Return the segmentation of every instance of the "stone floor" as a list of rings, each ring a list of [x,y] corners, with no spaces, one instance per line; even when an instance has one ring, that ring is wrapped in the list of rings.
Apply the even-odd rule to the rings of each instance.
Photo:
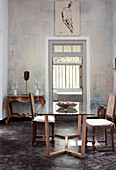
[[[111,149],[103,150],[104,149],[97,151],[94,155],[91,151],[91,147],[89,145],[86,149],[86,151],[85,158],[79,158],[68,154],[59,155],[54,157],[48,158],[46,156],[46,148],[45,143],[37,143],[36,142],[34,146],[31,145],[32,139],[32,127],[31,120],[27,119],[27,120],[22,119],[18,120],[14,120],[12,119],[7,125],[3,122],[4,121],[0,122],[0,170],[78,170],[85,170],[83,169],[90,170],[116,170],[116,148],[115,148],[115,152],[111,151]],[[76,133],[77,129],[77,121],[75,120],[67,121],[63,121],[60,120],[56,121],[56,132],[62,134],[69,134]],[[80,151],[80,139],[78,138],[79,139],[69,140],[68,148],[75,151]],[[59,150],[64,148],[64,140],[62,139],[55,138],[55,144],[54,149],[51,145],[51,151],[54,151]],[[101,131],[96,133],[97,139],[101,136],[102,138],[102,133]],[[115,145],[116,147],[116,128],[115,130]],[[91,133],[89,131],[88,136],[90,137]],[[40,130],[44,132],[41,127]]]

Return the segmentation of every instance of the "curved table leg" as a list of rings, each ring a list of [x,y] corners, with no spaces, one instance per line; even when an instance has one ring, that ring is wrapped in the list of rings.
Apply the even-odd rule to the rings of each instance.
[[[10,115],[8,105],[8,101],[7,99],[5,103],[5,107],[7,114],[7,120],[5,121],[6,123],[7,125],[10,118]]]

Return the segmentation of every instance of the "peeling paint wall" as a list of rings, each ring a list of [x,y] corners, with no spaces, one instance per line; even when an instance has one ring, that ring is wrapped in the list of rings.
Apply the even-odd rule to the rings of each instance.
[[[12,83],[16,78],[18,82],[18,94],[25,93],[25,82],[23,77],[23,73],[26,69],[30,71],[30,78],[28,82],[28,91],[33,91],[34,93],[35,78],[39,78],[41,87],[44,90],[40,92],[44,94],[45,82],[45,36],[54,36],[54,0],[8,0],[9,22],[9,39],[8,64],[8,93],[11,94],[12,92]],[[91,86],[91,103],[93,107],[97,106],[100,103],[105,104],[106,102],[108,93],[112,91],[113,81],[112,61],[113,51],[113,39],[112,5],[113,0],[81,0],[81,36],[90,36],[90,58],[91,80],[90,84]]]

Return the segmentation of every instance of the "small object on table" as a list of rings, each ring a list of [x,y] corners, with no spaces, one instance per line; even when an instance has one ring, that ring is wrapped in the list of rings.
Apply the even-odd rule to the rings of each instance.
[[[26,82],[26,95],[27,93],[27,81],[29,78],[29,71],[25,71],[24,74],[24,79]]]
[[[61,101],[56,104],[60,107],[66,108],[71,107],[75,107],[77,104],[73,102],[63,102]]]
[[[64,102],[61,101],[56,104],[61,108],[59,108],[57,110],[57,112],[62,113],[60,112],[66,113],[64,112],[74,113],[78,111],[74,108],[72,107],[75,107],[77,104],[73,102],[68,102],[70,101]]]
[[[17,95],[17,90],[15,88],[14,93],[14,95]]]
[[[36,94],[34,95],[39,95],[39,90],[36,90]]]

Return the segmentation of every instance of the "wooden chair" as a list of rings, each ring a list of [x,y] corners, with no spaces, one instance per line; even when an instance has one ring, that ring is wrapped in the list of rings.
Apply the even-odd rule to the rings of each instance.
[[[86,126],[89,130],[90,128],[92,132],[92,149],[93,153],[96,149],[105,148],[112,148],[113,152],[115,150],[114,145],[114,130],[115,112],[116,102],[116,98],[115,94],[109,94],[108,96],[107,105],[105,119],[87,119],[86,122]],[[94,134],[96,130],[104,130],[104,139],[106,139],[102,141],[98,140],[98,142],[105,142],[105,145],[101,146],[95,146],[95,134]],[[107,140],[107,129],[110,129],[111,131],[111,138],[112,146],[108,145]],[[86,145],[87,143],[87,142],[91,142],[89,141],[87,141],[87,133],[86,135]]]
[[[42,138],[44,139],[45,135],[39,135],[38,137],[37,132],[37,126],[45,126],[45,115],[37,115],[36,111],[35,110],[35,105],[33,93],[31,93],[33,92],[29,93],[30,99],[31,109],[32,115],[33,121],[32,119],[33,125],[33,133],[32,144],[33,146],[34,142],[38,142],[45,141],[45,140],[37,140],[37,138]],[[54,143],[54,139],[55,127],[55,117],[51,115],[49,115],[48,118],[49,125],[53,126],[52,127],[52,138],[51,142],[53,146]]]

